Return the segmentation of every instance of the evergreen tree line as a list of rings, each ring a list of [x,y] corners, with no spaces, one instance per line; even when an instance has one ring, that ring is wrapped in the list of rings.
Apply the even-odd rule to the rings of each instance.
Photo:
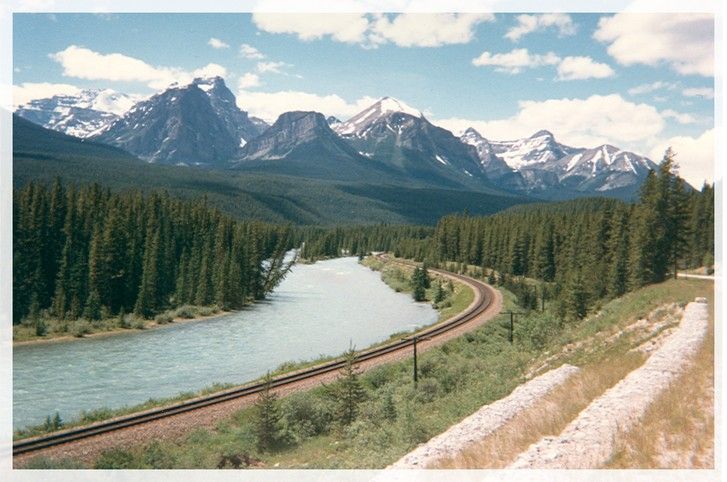
[[[82,317],[91,319],[129,312],[148,318],[163,310],[187,304],[206,305],[216,304],[224,308],[237,308],[253,300],[262,298],[277,285],[289,268],[283,257],[293,242],[291,228],[258,222],[237,222],[209,206],[206,199],[187,201],[173,199],[165,191],[144,195],[139,191],[112,193],[96,184],[82,187],[66,186],[56,179],[50,187],[34,182],[14,191],[13,214],[13,322],[18,323],[25,318],[36,317],[41,310],[47,310],[51,316],[70,320]]]
[[[503,276],[524,276],[554,283],[554,294],[561,306],[561,314],[582,318],[594,300],[616,297],[647,284],[661,282],[679,269],[713,264],[714,242],[714,192],[712,186],[705,184],[700,191],[689,189],[677,174],[672,153],[668,150],[657,171],[651,171],[642,185],[639,201],[630,204],[611,199],[592,199],[521,207],[488,217],[453,215],[442,218],[436,227],[433,237],[414,244],[411,250],[401,249],[403,256],[427,261],[434,266],[448,261],[494,269]],[[534,306],[535,293],[530,291],[528,304]]]
[[[347,226],[331,228],[311,227],[301,227],[296,229],[296,239],[303,247],[301,253],[301,258],[312,260],[337,257],[343,254],[354,255],[364,255],[373,251],[389,251],[394,252],[402,245],[406,246],[410,242],[418,242],[429,237],[434,232],[433,227],[404,225],[391,226],[387,225],[374,225],[370,226]]]

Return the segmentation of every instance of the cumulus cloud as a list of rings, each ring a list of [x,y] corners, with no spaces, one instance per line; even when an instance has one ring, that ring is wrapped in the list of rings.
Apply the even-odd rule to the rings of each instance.
[[[195,77],[220,75],[226,76],[226,69],[221,65],[212,63],[190,72],[174,67],[161,67],[153,66],[139,59],[118,53],[102,54],[80,46],[71,45],[64,50],[50,54],[50,58],[62,65],[64,76],[92,80],[100,80],[138,82],[144,82],[150,87],[156,89],[166,88],[173,82],[188,83]]]
[[[714,98],[714,89],[709,87],[703,88],[686,88],[682,90],[682,95],[689,97],[702,97],[708,99]]]
[[[627,91],[630,95],[638,95],[650,93],[655,91],[664,89],[671,90],[675,89],[678,85],[676,83],[660,81],[655,81],[657,82],[641,84],[632,88]]]
[[[546,14],[539,14],[533,15],[525,14],[517,16],[517,25],[509,29],[505,35],[505,37],[512,41],[518,41],[524,36],[531,33],[544,30],[553,27],[557,29],[560,36],[574,35],[576,31],[576,27],[570,15],[561,13],[550,13]]]
[[[253,73],[246,73],[240,77],[238,81],[238,85],[239,89],[245,89],[259,86],[261,84],[260,79],[258,75]]]
[[[253,21],[259,29],[271,33],[279,33],[292,34],[305,41],[315,40],[327,37],[335,41],[372,47],[387,43],[391,43],[403,47],[434,47],[443,45],[467,43],[473,39],[475,27],[480,23],[494,21],[494,15],[487,13],[403,13],[399,14],[313,13],[258,13],[253,13]]]
[[[240,54],[244,57],[249,59],[260,60],[265,58],[265,55],[256,48],[248,44],[244,43],[240,45]]]
[[[697,122],[696,118],[692,115],[687,113],[681,113],[676,111],[672,109],[666,109],[661,112],[662,117],[666,118],[670,118],[675,120],[681,124],[691,124]]]
[[[32,100],[52,97],[56,95],[78,95],[81,91],[81,89],[73,85],[57,83],[26,83],[18,85],[14,85],[12,89],[13,103],[14,108],[27,103]]]
[[[565,58],[559,63],[557,71],[559,80],[581,80],[595,78],[599,79],[611,77],[616,74],[608,64],[596,62],[592,58],[585,56],[570,56]]]
[[[496,71],[514,74],[521,72],[524,68],[533,68],[545,65],[554,65],[559,63],[561,59],[557,55],[552,52],[542,55],[538,54],[531,54],[526,48],[519,48],[507,53],[501,53],[493,54],[487,51],[483,52],[480,56],[472,60],[472,64],[476,66],[494,66]]]
[[[705,180],[710,183],[714,181],[715,161],[715,142],[714,129],[708,129],[697,137],[685,136],[677,136],[662,140],[657,142],[652,149],[649,157],[658,162],[662,157],[668,146],[672,148],[676,154],[676,160],[680,167],[679,172],[682,177],[693,186],[699,189]]]
[[[669,13],[665,14],[647,13],[619,13],[613,16],[604,17],[599,20],[598,27],[593,36],[597,40],[608,44],[607,51],[616,61],[623,65],[643,64],[653,66],[668,64],[674,71],[685,75],[692,74],[706,76],[714,76],[714,16],[710,14]]]
[[[626,100],[617,94],[609,95],[593,95],[584,99],[569,98],[553,99],[542,101],[520,101],[519,110],[514,116],[505,119],[485,121],[457,118],[437,120],[438,124],[459,134],[468,127],[474,127],[485,137],[493,139],[513,139],[529,136],[541,129],[547,129],[554,133],[561,142],[575,146],[591,147],[606,143],[615,143],[624,147],[639,145],[644,146],[649,139],[653,139],[663,130],[665,122],[661,114],[652,106],[642,103],[634,103]]]
[[[374,103],[378,99],[366,96],[350,102],[335,94],[327,95],[320,95],[312,93],[297,91],[257,92],[242,89],[237,92],[237,105],[242,109],[247,111],[252,115],[263,119],[269,122],[274,122],[281,113],[294,110],[315,111],[323,113],[327,116],[333,115],[342,119],[347,119]]]
[[[369,20],[365,15],[354,13],[335,14],[331,13],[324,14],[316,13],[269,13],[257,12],[252,15],[252,20],[258,28],[269,33],[286,34],[293,34],[306,41],[314,40],[329,36],[334,40],[347,43],[357,43],[362,42],[369,27]]]
[[[215,49],[225,49],[230,47],[229,44],[228,44],[221,40],[213,37],[208,40],[208,45]]]
[[[374,44],[390,42],[401,47],[435,47],[443,45],[468,43],[473,39],[475,27],[480,23],[494,20],[494,15],[483,13],[474,14],[470,13],[455,14],[447,13],[404,13],[392,17],[385,15],[378,16],[372,23],[370,38]]]

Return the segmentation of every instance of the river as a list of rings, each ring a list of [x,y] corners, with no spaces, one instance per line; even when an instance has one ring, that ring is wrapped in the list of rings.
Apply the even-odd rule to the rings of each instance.
[[[429,304],[412,302],[411,296],[395,292],[382,282],[379,274],[359,265],[356,258],[348,257],[305,265],[296,265],[286,278],[267,299],[241,311],[196,322],[174,324],[161,329],[55,343],[18,346],[13,349],[13,428],[42,423],[46,416],[58,412],[64,420],[73,420],[81,411],[103,407],[114,408],[141,403],[149,399],[173,396],[183,392],[196,391],[215,383],[242,383],[257,378],[289,361],[309,360],[322,355],[339,355],[352,344],[359,349],[383,340],[395,333],[434,323],[439,315]]]

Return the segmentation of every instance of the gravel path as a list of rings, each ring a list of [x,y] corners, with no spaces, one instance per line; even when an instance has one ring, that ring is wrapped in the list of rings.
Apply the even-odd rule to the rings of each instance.
[[[192,430],[199,428],[214,429],[217,423],[228,418],[240,409],[250,405],[257,399],[257,395],[250,395],[189,412],[182,413],[140,425],[134,426],[17,456],[12,460],[15,468],[21,467],[27,460],[36,456],[43,456],[51,458],[70,457],[91,463],[104,451],[115,447],[126,448],[160,439],[180,439]],[[487,309],[476,318],[432,339],[418,342],[418,351],[421,352],[457,337],[482,325],[498,315],[502,307],[502,296],[499,291],[488,287],[493,298]],[[338,373],[334,372],[301,381],[273,390],[282,396],[295,392],[307,390],[324,383],[330,383],[339,377]],[[406,347],[377,358],[360,363],[358,367],[363,371],[391,362],[412,357],[412,347]],[[475,298],[468,308],[476,305],[481,300],[473,281],[468,283],[475,292]]]
[[[469,444],[479,441],[496,430],[514,417],[523,410],[529,407],[553,389],[567,380],[570,376],[579,371],[579,368],[565,364],[558,368],[547,372],[518,387],[508,396],[483,407],[443,433],[433,438],[387,468],[394,469],[408,469],[425,468],[440,459],[454,456]]]
[[[634,427],[652,402],[686,367],[690,358],[699,350],[708,328],[708,307],[705,299],[698,298],[687,306],[678,329],[674,331],[659,349],[655,351],[643,365],[631,373],[593,402],[556,437],[545,437],[518,456],[508,468],[580,468],[598,468],[611,457],[618,432],[625,432]]]

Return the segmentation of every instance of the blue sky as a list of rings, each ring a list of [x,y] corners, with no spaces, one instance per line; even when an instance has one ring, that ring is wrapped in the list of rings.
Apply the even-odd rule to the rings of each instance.
[[[374,15],[292,14],[13,14],[14,90],[15,102],[85,88],[110,88],[124,93],[150,95],[174,81],[187,82],[196,74],[222,74],[243,109],[269,120],[288,109],[316,110],[346,119],[382,95],[395,97],[424,112],[431,121],[457,132],[472,124],[486,137],[497,139],[524,137],[543,127],[553,131],[557,139],[568,144],[589,147],[606,142],[656,158],[670,144],[678,152],[683,175],[695,185],[712,178],[713,140],[713,23],[710,17],[693,15],[593,14]]]

